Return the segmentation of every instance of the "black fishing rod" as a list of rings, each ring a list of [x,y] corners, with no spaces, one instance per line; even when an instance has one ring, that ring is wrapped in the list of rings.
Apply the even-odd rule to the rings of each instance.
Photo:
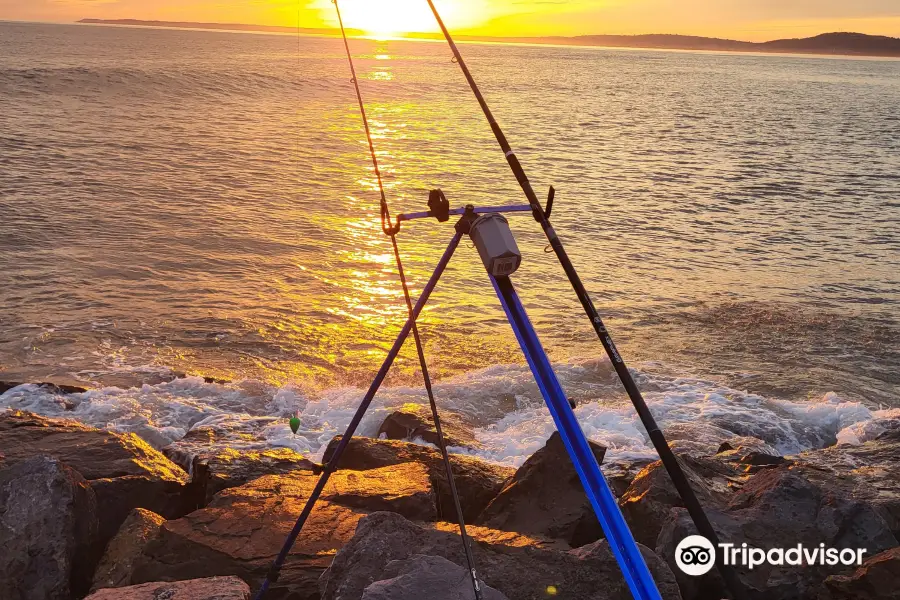
[[[718,536],[649,408],[603,322],[576,270],[538,199],[525,172],[477,85],[449,31],[432,0],[426,0],[466,79],[493,131],[511,169],[532,208],[535,218],[541,226],[568,279],[630,398],[660,458],[688,511],[699,533],[708,539],[717,548],[719,544]],[[746,596],[743,585],[733,568],[718,561],[717,566],[735,600],[744,600]],[[553,192],[551,187],[547,210],[552,206]]]

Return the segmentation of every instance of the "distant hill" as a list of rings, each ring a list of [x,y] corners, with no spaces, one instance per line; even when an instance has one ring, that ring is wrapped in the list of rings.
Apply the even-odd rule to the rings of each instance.
[[[229,23],[210,23],[123,19],[111,20],[86,18],[77,22],[84,24],[119,25],[145,27],[181,28],[215,30],[297,34],[299,32],[306,35],[334,35],[336,31],[330,28],[305,28]],[[348,35],[359,36],[365,34],[361,30],[347,29]]]
[[[456,36],[461,41],[476,41],[617,47],[664,49],[746,52],[793,53],[895,57],[900,57],[900,38],[844,32],[822,34],[807,38],[781,39],[764,42],[749,42],[725,39],[669,34],[619,35],[588,35],[569,37],[558,36],[540,37],[500,37]],[[180,22],[159,21],[83,19],[80,23],[136,26],[267,32],[315,35],[334,35],[336,30],[325,28],[303,28],[238,24]],[[411,39],[435,39],[440,35],[425,33],[413,33],[406,36]],[[354,36],[365,35],[361,30],[348,30],[348,34]]]

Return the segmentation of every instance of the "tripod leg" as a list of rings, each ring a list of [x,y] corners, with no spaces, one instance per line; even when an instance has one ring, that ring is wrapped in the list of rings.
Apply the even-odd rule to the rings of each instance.
[[[626,522],[591,450],[589,444],[558,380],[509,277],[491,278],[495,289],[551,414],[580,480],[609,541],[611,549],[618,562],[624,578],[636,600],[659,600],[660,596],[652,576]]]
[[[277,581],[281,569],[290,551],[297,539],[331,475],[337,468],[338,463],[388,372],[419,315],[424,307],[460,242],[462,234],[455,234],[425,287],[413,310],[413,314],[408,318],[345,432],[332,457],[326,465],[294,526],[256,595],[254,600],[262,600],[267,592],[271,584]]]

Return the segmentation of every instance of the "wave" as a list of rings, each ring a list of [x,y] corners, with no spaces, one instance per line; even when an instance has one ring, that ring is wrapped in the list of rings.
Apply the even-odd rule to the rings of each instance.
[[[208,383],[200,377],[191,377],[129,389],[110,387],[64,396],[37,385],[21,385],[0,395],[0,408],[28,410],[47,416],[72,418],[92,426],[136,433],[158,448],[183,438],[191,429],[211,429],[217,444],[240,451],[284,446],[319,459],[329,441],[346,428],[365,391],[358,387],[338,387],[311,394],[297,385],[274,387],[252,379],[228,384]],[[644,371],[634,371],[650,406],[674,447],[713,454],[722,442],[752,444],[772,453],[789,454],[840,443],[859,444],[884,432],[886,421],[900,417],[900,410],[875,410],[830,393],[809,402],[793,402],[737,390],[706,379],[664,376]],[[453,448],[456,453],[470,453],[495,463],[517,466],[544,444],[555,428],[526,366],[496,365],[439,383],[434,389],[442,409],[462,413],[475,424],[479,449]],[[555,365],[559,377],[578,404],[576,415],[589,438],[608,447],[608,461],[625,461],[654,458],[654,451],[630,403],[623,397],[606,360]],[[400,386],[381,389],[362,423],[358,435],[374,436],[387,414],[409,403],[424,404],[428,401],[420,388]],[[286,420],[296,414],[302,419],[299,434],[292,435]]]
[[[79,97],[102,95],[128,94],[143,97],[163,97],[175,100],[180,96],[196,96],[211,97],[227,95],[256,96],[264,92],[288,92],[311,88],[325,89],[336,86],[338,82],[297,76],[286,77],[278,74],[247,70],[226,71],[205,69],[152,69],[81,67],[61,67],[57,68],[10,68],[0,69],[0,88],[4,93],[24,95],[41,94],[71,95]]]

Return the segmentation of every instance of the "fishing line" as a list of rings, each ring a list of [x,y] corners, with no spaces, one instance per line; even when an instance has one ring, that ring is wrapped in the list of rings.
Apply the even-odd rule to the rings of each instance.
[[[400,223],[391,226],[391,219],[381,174],[355,67],[339,6],[338,0],[333,0],[352,76],[352,82],[354,86],[373,164],[379,188],[381,204],[380,208],[382,229],[390,238],[409,316],[412,320],[412,330],[424,383],[432,414],[439,446],[458,521],[461,539],[476,600],[482,600],[482,594],[479,583],[473,554],[469,537],[467,533],[462,508],[442,430],[441,423],[422,343],[414,315],[412,302],[396,236],[400,229]]]
[[[405,275],[396,236],[400,229],[400,220],[392,225],[382,177],[352,56],[337,0],[332,0],[335,7],[355,89],[371,157],[379,188],[381,223],[383,232],[390,237],[408,311],[408,325],[414,336],[417,352],[445,469],[458,520],[461,539],[476,600],[483,600],[469,537],[467,533],[461,505],[443,433],[422,343],[416,324],[417,317],[425,301],[461,237],[458,233],[434,275],[414,308]],[[315,501],[323,491],[330,474],[337,467],[336,462],[358,423],[362,413],[358,411],[358,415],[352,423],[334,456],[328,463],[289,536],[275,560],[256,596],[257,600],[263,598],[270,585],[278,579],[282,567],[288,555],[313,507]],[[360,410],[364,411],[375,392],[370,390]],[[397,341],[391,355],[395,356],[403,341]],[[387,374],[384,366],[379,374],[380,381]]]

